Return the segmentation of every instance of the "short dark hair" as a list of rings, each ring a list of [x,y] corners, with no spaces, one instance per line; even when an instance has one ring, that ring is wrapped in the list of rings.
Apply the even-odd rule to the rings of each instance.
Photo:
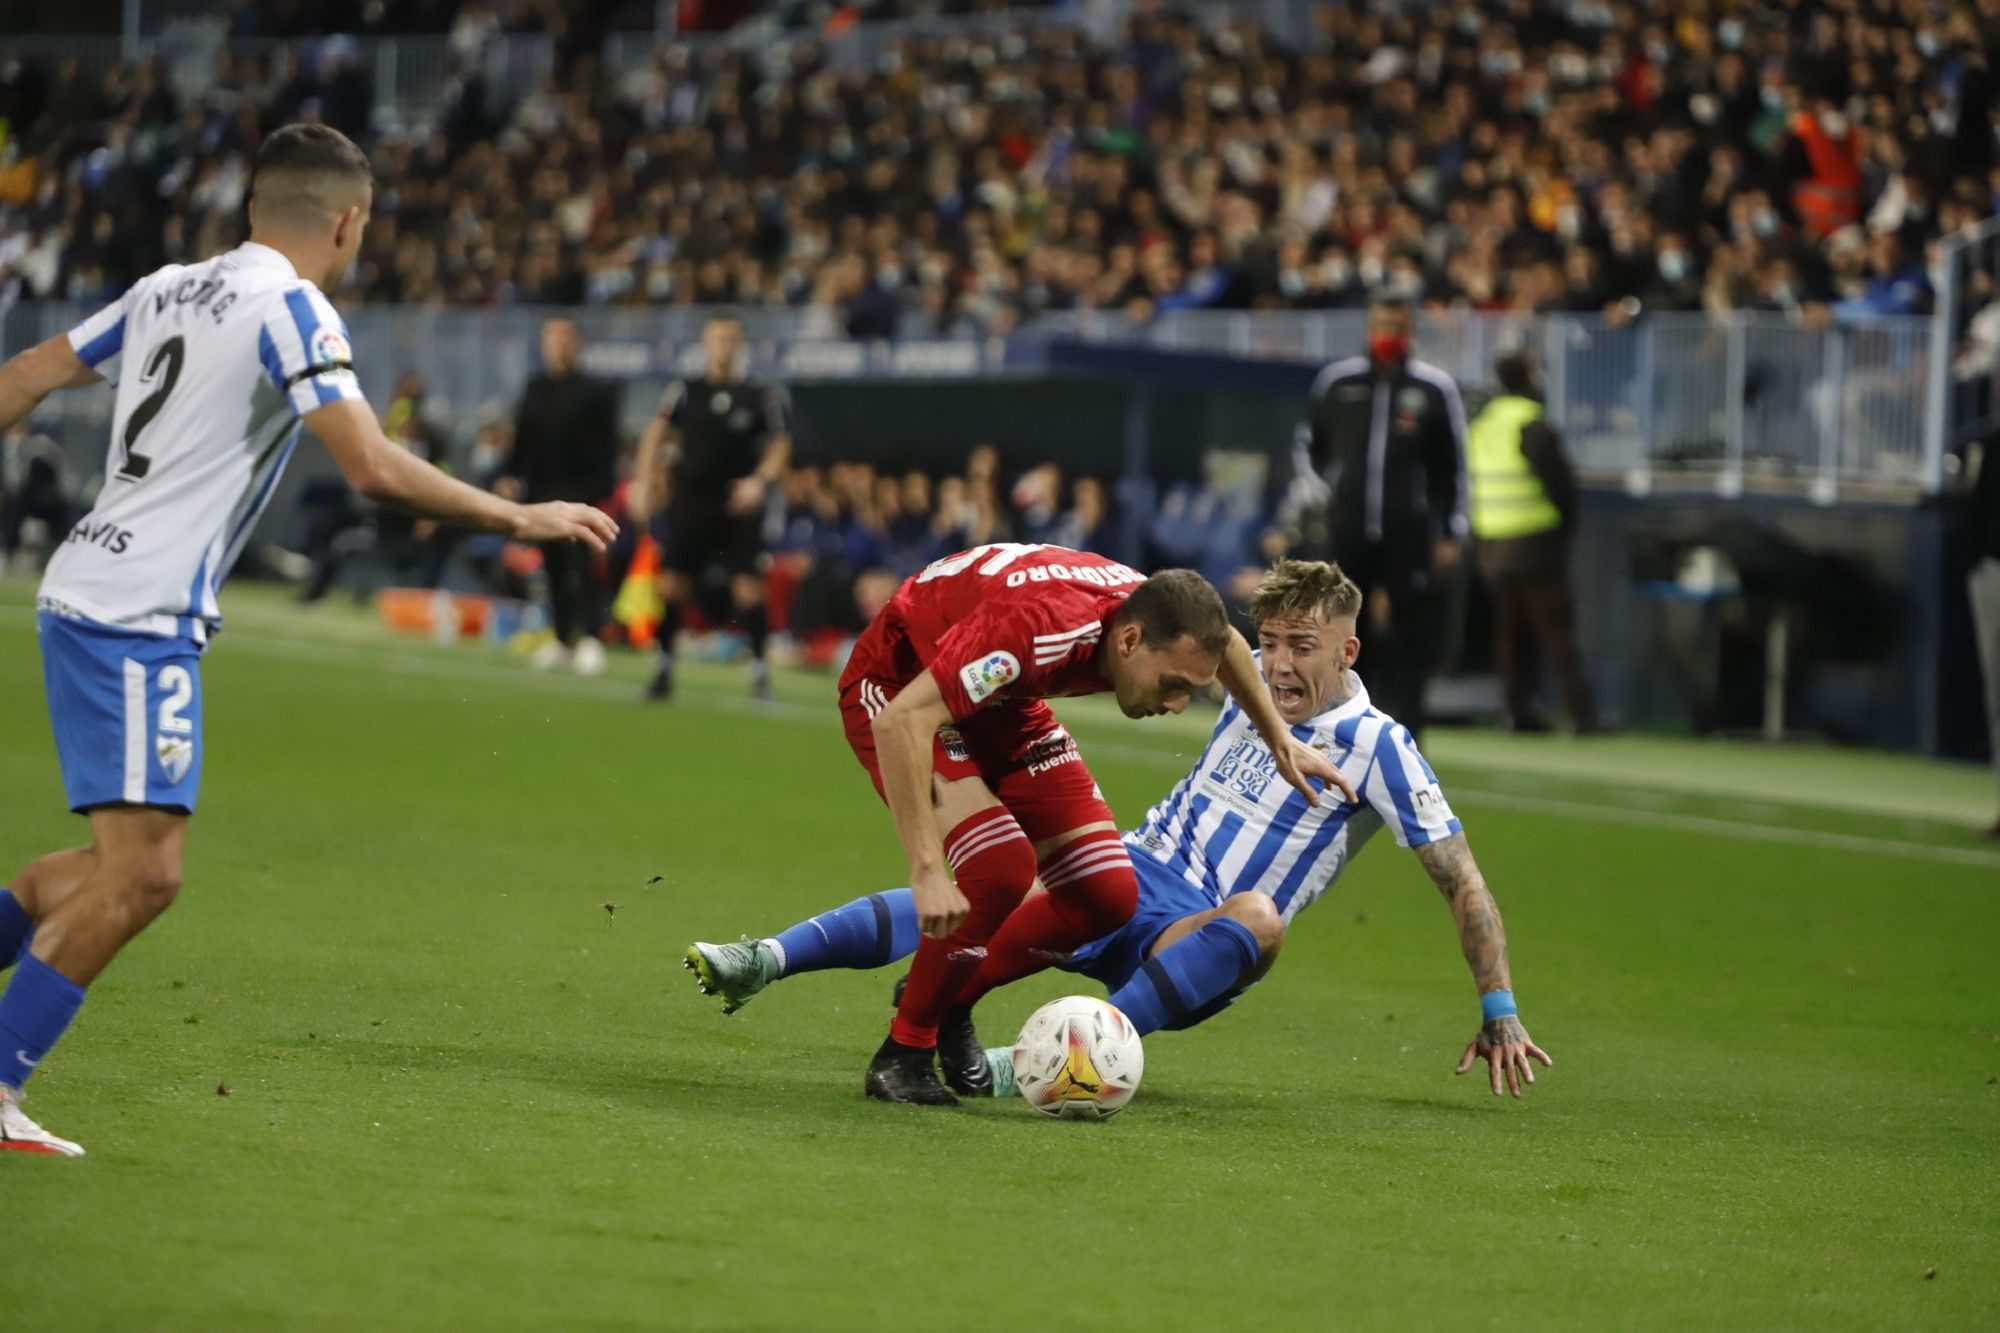
[[[1536,391],[1535,365],[1532,356],[1525,352],[1513,352],[1501,357],[1495,364],[1495,379],[1505,394],[1520,396],[1533,396]]]
[[[262,215],[282,226],[317,227],[351,204],[355,195],[372,189],[373,179],[369,160],[359,147],[337,130],[321,124],[297,123],[280,128],[263,141],[253,165],[250,192]]]
[[[1196,571],[1185,569],[1170,569],[1155,573],[1130,594],[1118,613],[1116,624],[1135,623],[1140,626],[1146,647],[1161,648],[1191,635],[1202,650],[1220,657],[1226,651],[1232,631],[1227,611],[1220,594]]]

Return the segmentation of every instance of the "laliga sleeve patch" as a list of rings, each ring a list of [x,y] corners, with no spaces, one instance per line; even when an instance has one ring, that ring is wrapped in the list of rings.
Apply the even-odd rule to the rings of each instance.
[[[1018,659],[1007,651],[994,651],[966,664],[960,671],[960,676],[969,698],[975,703],[982,702],[1019,677],[1020,667]]]
[[[323,326],[314,333],[309,351],[308,361],[314,368],[350,366],[352,361],[351,347],[339,331]]]

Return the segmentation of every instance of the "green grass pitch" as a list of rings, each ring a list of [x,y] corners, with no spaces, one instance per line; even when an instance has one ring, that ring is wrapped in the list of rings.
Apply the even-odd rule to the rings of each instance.
[[[692,667],[683,699],[651,712],[635,705],[638,661],[601,680],[533,676],[498,650],[392,639],[345,607],[307,616],[247,587],[206,667],[208,770],[181,903],[111,968],[33,1089],[32,1111],[91,1150],[86,1160],[0,1157],[0,1320],[8,1328],[1411,1328],[1972,1328],[2000,1323],[2000,861],[1964,830],[1991,807],[1989,775],[1892,758],[1615,739],[1600,747],[1439,734],[1432,754],[1507,917],[1525,1023],[1558,1062],[1521,1103],[1449,1074],[1477,1012],[1446,910],[1412,858],[1381,837],[1338,889],[1302,919],[1273,975],[1220,1021],[1149,1041],[1147,1082],[1129,1111],[1106,1125],[1050,1123],[1015,1101],[947,1113],[865,1103],[859,1076],[885,1025],[891,974],[829,974],[784,984],[726,1020],[677,965],[687,941],[772,931],[807,911],[902,880],[890,824],[840,739],[827,678],[786,678],[778,706],[750,707],[737,673]],[[84,832],[62,809],[25,584],[0,587],[0,875]],[[1129,823],[1192,756],[1199,724],[1129,723],[1087,706],[1070,711],[1108,797]],[[1047,975],[985,1004],[984,1033],[999,1041],[1042,999],[1087,985]]]

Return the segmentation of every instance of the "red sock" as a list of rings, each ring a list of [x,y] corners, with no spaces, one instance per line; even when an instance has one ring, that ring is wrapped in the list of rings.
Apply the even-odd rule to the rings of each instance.
[[[890,1035],[903,1046],[934,1047],[940,1017],[985,958],[987,943],[1030,888],[1037,870],[1033,847],[1010,814],[996,805],[967,818],[945,836],[945,850],[960,889],[971,905],[959,929],[946,939],[921,938]]]
[[[994,988],[1047,968],[1057,958],[1126,924],[1136,907],[1138,894],[1136,875],[1117,831],[1101,830],[1078,837],[1057,851],[1040,873],[1047,892],[1020,905],[992,937],[984,958],[958,996],[958,1004],[972,1005]]]

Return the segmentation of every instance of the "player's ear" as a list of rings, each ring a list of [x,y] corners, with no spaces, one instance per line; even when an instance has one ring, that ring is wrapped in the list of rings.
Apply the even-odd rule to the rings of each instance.
[[[343,249],[347,247],[357,225],[361,210],[358,205],[351,205],[339,213],[336,218],[334,232],[334,240],[336,247]]]
[[[1344,642],[1342,646],[1342,668],[1351,668],[1358,658],[1361,646],[1361,642],[1357,636],[1350,635]]]

